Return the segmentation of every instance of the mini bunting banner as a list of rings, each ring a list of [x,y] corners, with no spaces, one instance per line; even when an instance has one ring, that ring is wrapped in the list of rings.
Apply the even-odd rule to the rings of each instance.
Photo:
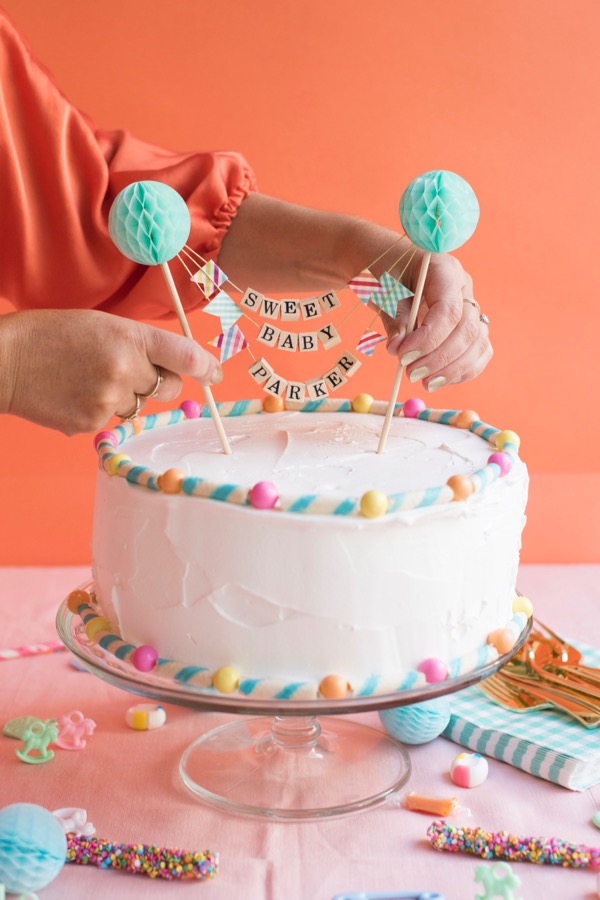
[[[226,292],[221,290],[209,303],[203,310],[206,313],[219,317],[221,322],[221,328],[225,331],[231,327],[241,317],[242,313],[238,306]]]
[[[348,285],[365,305],[371,300],[379,305],[376,298],[378,296],[384,298],[386,293],[386,289],[368,269],[364,269],[360,274],[349,281]]]
[[[397,307],[400,300],[413,296],[413,293],[387,272],[384,272],[380,279],[384,291],[384,295],[375,295],[371,298],[376,305],[394,319],[397,313]]]
[[[235,324],[231,327],[207,343],[220,349],[220,362],[223,363],[244,349],[248,346],[248,342],[239,327]]]
[[[221,271],[213,260],[208,260],[195,274],[191,276],[191,280],[198,284],[209,299],[214,296],[222,284],[224,284],[228,279],[224,272]]]
[[[360,339],[356,349],[360,352],[370,357],[373,355],[377,344],[386,340],[386,337],[377,332],[373,331],[366,331]]]

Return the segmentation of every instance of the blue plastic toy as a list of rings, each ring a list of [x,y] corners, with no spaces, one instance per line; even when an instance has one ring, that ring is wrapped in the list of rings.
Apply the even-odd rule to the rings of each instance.
[[[65,833],[56,818],[46,809],[38,805],[26,803],[18,803],[7,806],[0,810],[0,881],[9,892],[19,893],[38,890],[45,887],[59,874],[66,860],[67,844]]]
[[[151,181],[139,181],[129,185],[118,194],[111,207],[108,222],[110,236],[120,251],[129,259],[145,265],[159,265],[167,262],[179,253],[188,239],[191,226],[190,213],[184,200],[173,188],[161,182]]]
[[[444,170],[436,170],[425,173],[413,180],[404,191],[400,203],[400,218],[406,234],[415,245],[424,250],[431,252],[450,252],[465,243],[475,231],[479,217],[479,206],[475,193],[467,182],[457,174]]]

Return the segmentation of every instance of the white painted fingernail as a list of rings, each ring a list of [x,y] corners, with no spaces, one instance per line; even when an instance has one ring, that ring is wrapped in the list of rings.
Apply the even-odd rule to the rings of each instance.
[[[427,391],[431,392],[435,391],[441,387],[446,384],[446,378],[442,376],[438,376],[430,380],[426,387]]]
[[[418,381],[424,378],[428,375],[430,371],[428,367],[423,366],[415,369],[409,374],[409,380],[413,383]]]
[[[212,384],[216,385],[221,383],[224,377],[224,373],[221,367],[216,367],[213,371],[211,375],[211,379],[210,380]]]
[[[421,357],[422,353],[418,350],[414,350],[407,353],[402,356],[400,361],[402,366],[407,366],[414,362]]]

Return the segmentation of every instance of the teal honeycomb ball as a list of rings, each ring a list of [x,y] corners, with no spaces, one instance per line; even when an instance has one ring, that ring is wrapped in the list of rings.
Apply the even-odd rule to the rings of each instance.
[[[59,874],[66,860],[67,842],[65,834],[60,824],[50,811],[38,805],[27,803],[18,803],[7,806],[0,810],[0,884],[4,884],[7,891],[17,893],[40,890],[46,886]]]
[[[450,252],[465,243],[474,232],[479,218],[479,205],[474,191],[464,179],[455,173],[444,170],[433,170],[418,177],[411,182],[403,193],[400,203],[400,217],[402,225],[407,235],[416,246],[430,252]]]
[[[381,722],[387,732],[402,743],[417,745],[429,742],[439,736],[449,723],[450,717],[450,706],[447,698],[441,697],[421,703],[407,706],[381,710],[379,716]]]
[[[111,207],[108,222],[110,236],[120,251],[129,259],[145,265],[159,265],[173,258],[181,251],[189,236],[191,225],[190,213],[184,200],[173,188],[161,182],[151,181],[139,181],[129,185],[118,194]]]

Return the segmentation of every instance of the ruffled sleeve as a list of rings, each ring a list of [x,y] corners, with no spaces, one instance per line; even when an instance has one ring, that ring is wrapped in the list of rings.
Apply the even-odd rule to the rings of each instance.
[[[122,188],[136,180],[161,180],[176,189],[187,201],[193,222],[188,242],[202,257],[216,259],[225,233],[242,200],[256,187],[253,173],[241,154],[230,152],[175,152],[140,141],[125,131],[101,131],[63,96],[47,72],[34,60],[21,36],[4,13],[0,11],[0,248],[0,294],[18,308],[93,308],[137,318],[160,318],[171,314],[170,300],[159,270],[136,265],[121,255],[108,236],[107,219],[111,203]],[[202,296],[176,259],[171,266],[186,309],[201,305]]]

